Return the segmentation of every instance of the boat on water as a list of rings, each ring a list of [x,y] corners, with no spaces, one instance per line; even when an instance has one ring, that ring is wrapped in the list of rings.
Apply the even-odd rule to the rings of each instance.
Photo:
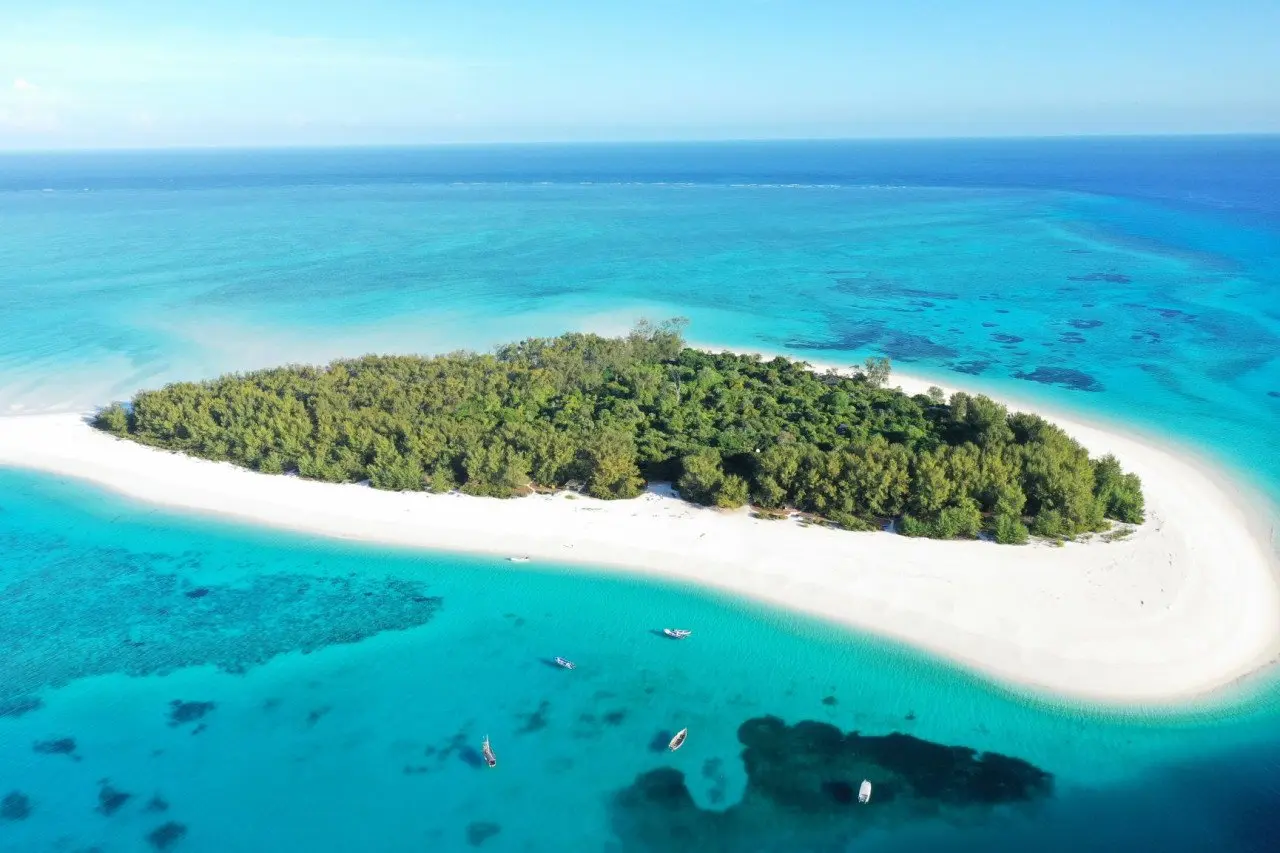
[[[508,561],[516,563],[526,563],[530,561],[530,558],[527,556],[512,556],[508,557]]]
[[[870,781],[864,779],[861,783],[858,794],[858,802],[863,804],[868,803],[871,797],[872,787]]]
[[[497,763],[496,757],[491,746],[489,737],[486,735],[483,740],[482,745],[482,754],[487,765],[491,768],[496,767]]]
[[[571,670],[576,668],[576,664],[568,659],[561,657],[555,657],[554,660],[556,664],[564,668]]]
[[[669,743],[669,750],[674,752],[680,748],[684,743],[687,737],[688,729],[686,728],[676,733]]]
[[[676,639],[683,639],[691,635],[692,630],[664,628],[663,633],[665,636]]]

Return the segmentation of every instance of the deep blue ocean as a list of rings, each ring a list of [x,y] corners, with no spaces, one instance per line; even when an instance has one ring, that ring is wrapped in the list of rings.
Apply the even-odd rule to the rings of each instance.
[[[341,544],[177,515],[48,475],[0,471],[0,851],[785,851],[1276,851],[1280,836],[1280,688],[1272,679],[1209,706],[1122,713],[1029,697],[880,641],[699,591],[542,566]],[[83,409],[174,379],[373,351],[443,351],[574,329],[619,332],[641,317],[688,316],[691,340],[847,363],[884,353],[903,369],[1104,418],[1195,447],[1280,498],[1280,137],[136,152],[0,155],[0,414]],[[873,807],[849,806],[848,777],[878,780]],[[697,628],[690,642],[664,642],[652,630],[677,623]],[[500,767],[483,768],[476,749],[490,734]],[[664,739],[688,725],[688,745],[671,755]],[[554,654],[579,661],[573,673],[547,665]]]

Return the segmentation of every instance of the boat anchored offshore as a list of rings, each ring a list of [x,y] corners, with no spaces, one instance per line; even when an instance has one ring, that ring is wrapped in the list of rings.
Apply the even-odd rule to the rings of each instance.
[[[686,728],[676,733],[669,743],[669,750],[673,752],[679,749],[684,743],[687,737],[688,729]]]
[[[868,803],[871,797],[872,787],[870,781],[864,779],[861,783],[858,794],[858,802],[863,804]]]
[[[692,630],[664,628],[663,633],[665,636],[676,639],[684,639],[691,635]]]
[[[530,558],[527,556],[512,556],[507,558],[509,562],[518,563],[526,563],[530,561]]]
[[[568,659],[561,657],[555,657],[553,662],[562,667],[571,670],[576,668],[576,664]]]
[[[486,735],[483,740],[482,745],[482,754],[486,763],[491,769],[497,766],[497,760],[491,746],[489,737]]]

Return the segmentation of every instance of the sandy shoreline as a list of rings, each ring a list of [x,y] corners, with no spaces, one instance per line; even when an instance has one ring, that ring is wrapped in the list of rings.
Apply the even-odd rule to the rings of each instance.
[[[1057,416],[1051,417],[1095,453],[1113,452],[1144,480],[1149,520],[1122,542],[1018,547],[987,543],[914,540],[883,533],[853,533],[750,518],[745,510],[730,513],[695,507],[656,491],[633,500],[606,502],[560,494],[509,500],[417,493],[387,493],[356,485],[334,485],[266,475],[144,447],[97,432],[75,414],[0,417],[0,464],[82,478],[144,501],[334,537],[399,545],[623,568],[724,590],[894,638],[1006,681],[1079,699],[1115,703],[1155,704],[1187,700],[1233,682],[1275,660],[1280,650],[1280,591],[1270,550],[1249,520],[1253,509],[1220,473],[1124,434]],[[933,383],[895,375],[892,383],[914,393]]]

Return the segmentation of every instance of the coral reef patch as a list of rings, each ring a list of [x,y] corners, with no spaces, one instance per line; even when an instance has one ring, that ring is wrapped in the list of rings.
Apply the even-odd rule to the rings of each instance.
[[[875,736],[843,732],[831,724],[806,720],[790,726],[775,716],[748,719],[738,730],[747,782],[741,801],[723,811],[703,809],[694,802],[683,772],[667,766],[640,774],[631,785],[616,793],[611,803],[611,821],[621,850],[636,853],[665,850],[833,851],[846,849],[853,838],[871,827],[886,828],[931,817],[952,819],[989,814],[996,807],[1047,800],[1054,792],[1053,776],[1022,759],[937,743],[900,733]],[[874,802],[865,806],[857,803],[857,791],[862,779],[874,780]],[[718,774],[720,768],[703,766],[703,774]]]
[[[194,701],[172,700],[170,704],[169,721],[169,726],[180,726],[184,724],[200,720],[216,708],[216,703],[209,701]]]
[[[30,797],[19,791],[11,791],[0,802],[0,820],[11,821],[17,821],[24,820],[30,816],[32,809]]]
[[[186,667],[212,665],[237,674],[287,652],[312,651],[331,645],[354,643],[380,632],[413,628],[428,622],[440,606],[440,599],[426,594],[424,584],[391,578],[337,577],[257,573],[242,583],[197,587],[210,592],[193,598],[185,573],[200,569],[200,554],[145,554],[123,549],[97,548],[66,551],[63,558],[50,560],[0,586],[0,621],[8,635],[25,639],[0,659],[0,716],[17,717],[41,708],[36,692],[81,678],[116,673],[134,676],[163,674]],[[13,554],[37,547],[45,554],[58,549],[59,541],[14,543]],[[17,535],[0,529],[0,551]]]
[[[96,809],[100,813],[105,816],[111,816],[118,811],[132,798],[132,794],[116,789],[106,780],[101,780],[98,798],[99,804]]]
[[[39,741],[33,744],[33,751],[38,754],[51,755],[69,755],[74,757],[76,749],[76,742],[73,738],[65,737],[43,741]]]
[[[187,827],[181,823],[170,821],[158,827],[147,835],[147,841],[153,848],[159,851],[164,851],[169,849],[179,842],[187,834]]]
[[[469,824],[466,832],[468,844],[474,847],[479,847],[486,841],[501,831],[500,825],[492,822],[482,821],[474,821]]]
[[[1094,392],[1103,391],[1105,387],[1099,380],[1085,372],[1068,368],[1046,367],[1040,366],[1029,372],[1016,372],[1012,374],[1015,378],[1081,391]]]

